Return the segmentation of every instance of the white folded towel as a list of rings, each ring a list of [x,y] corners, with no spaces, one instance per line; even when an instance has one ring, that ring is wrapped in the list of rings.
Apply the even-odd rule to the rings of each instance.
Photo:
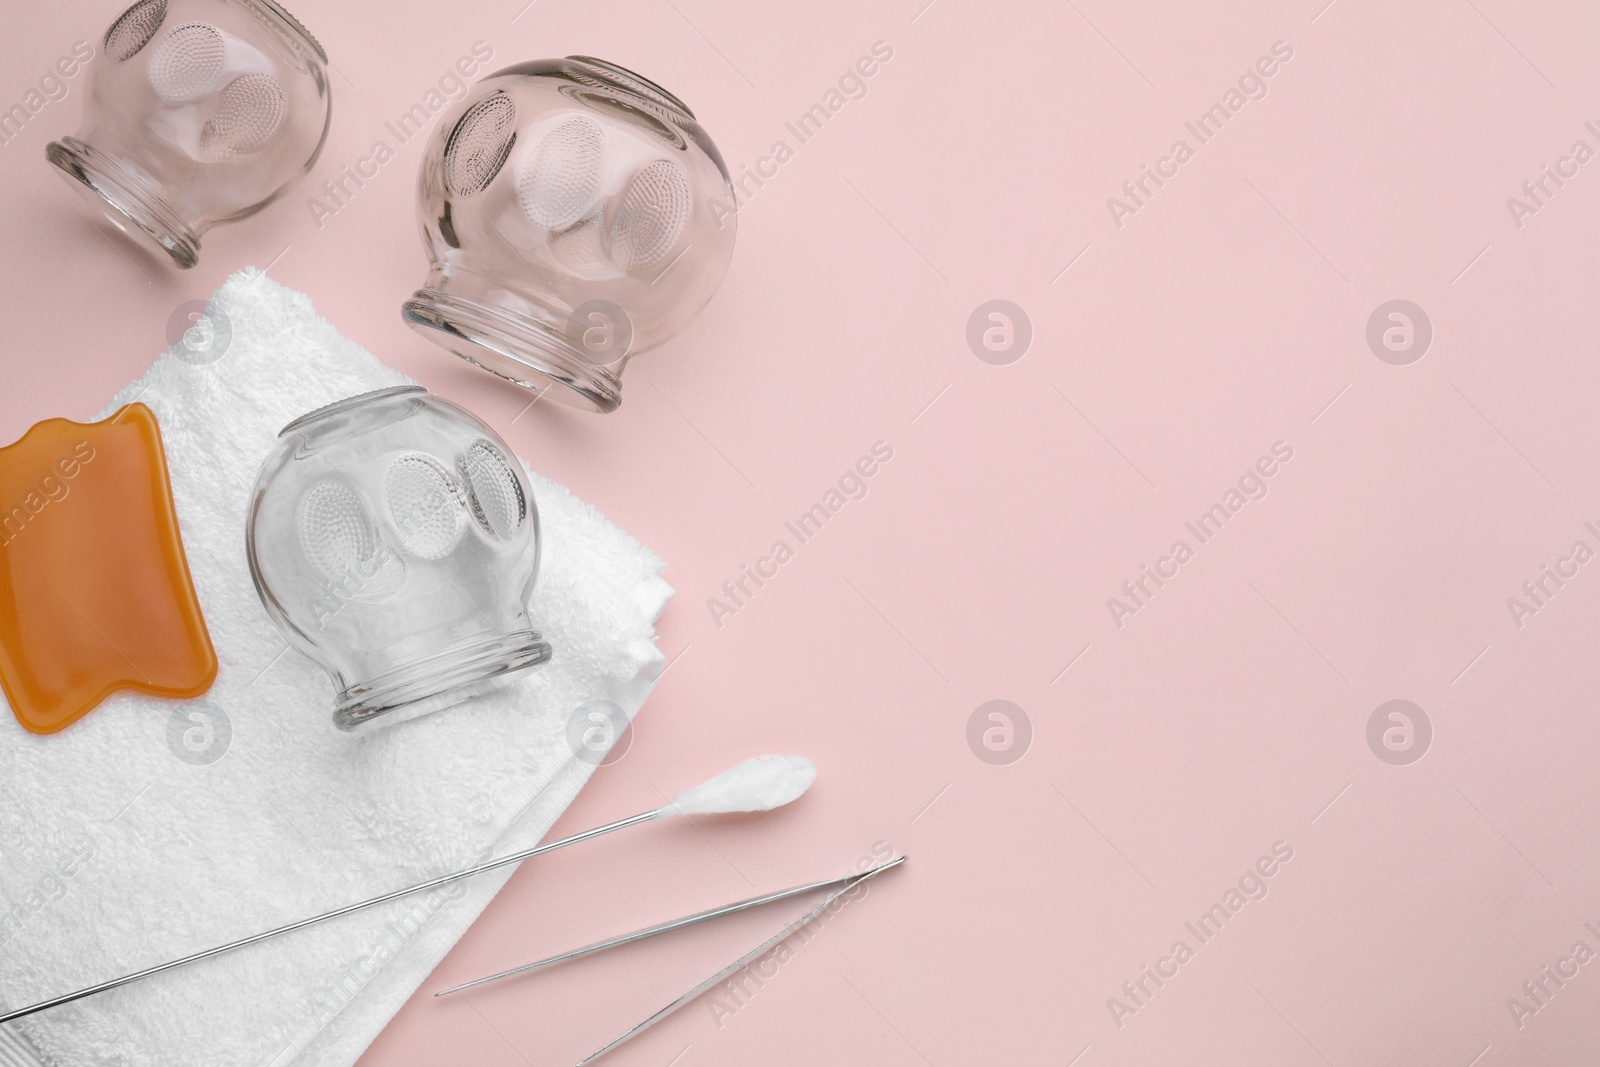
[[[656,557],[563,487],[531,473],[546,546],[530,616],[555,649],[553,660],[496,693],[412,722],[348,735],[331,723],[333,685],[319,667],[287,648],[258,603],[244,559],[244,512],[258,466],[285,422],[326,402],[407,380],[318,319],[308,298],[248,269],[230,278],[208,305],[232,330],[224,356],[203,366],[167,353],[106,410],[138,398],[159,416],[189,563],[221,665],[215,686],[199,703],[117,695],[60,735],[32,736],[0,709],[0,1007],[17,1007],[535,844],[571,801],[593,767],[568,744],[568,716],[591,699],[609,699],[632,717],[662,671],[652,625],[671,594]],[[454,943],[512,872],[507,868],[397,901],[0,1026],[0,1065],[350,1065]]]

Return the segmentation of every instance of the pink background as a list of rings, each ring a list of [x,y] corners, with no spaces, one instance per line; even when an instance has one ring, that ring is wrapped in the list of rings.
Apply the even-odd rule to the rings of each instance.
[[[615,1057],[619,1065],[880,1064],[1575,1064],[1600,1048],[1600,962],[1590,962],[1519,1028],[1506,1002],[1581,939],[1600,952],[1600,869],[1596,865],[1600,564],[1587,565],[1519,628],[1506,602],[1600,520],[1595,299],[1600,161],[1585,166],[1519,227],[1505,203],[1600,121],[1600,16],[1586,5],[1453,0],[1209,4],[820,2],[783,7],[719,0],[484,0],[343,5],[294,3],[334,59],[335,124],[313,176],[264,213],[206,236],[200,268],[181,273],[118,249],[51,184],[42,147],[79,124],[83,76],[0,149],[8,329],[0,440],[47,416],[88,417],[165,347],[168,316],[248,263],[305,292],[344,334],[492,422],[537,468],[575,489],[665,558],[678,595],[660,626],[670,666],[623,759],[600,769],[557,832],[628,815],[733,760],[769,749],[812,755],[824,775],[804,803],[765,820],[653,829],[562,854],[519,873],[364,1058],[365,1065],[570,1063],[782,925],[773,913],[439,1003],[431,990],[640,924],[850,868],[880,840],[912,860],[835,918],[732,1015],[700,1002]],[[692,104],[734,169],[754,163],[880,39],[893,59],[743,207],[735,261],[717,297],[688,330],[628,368],[623,408],[604,418],[538,404],[410,333],[397,310],[425,274],[412,211],[418,140],[318,229],[306,200],[481,39],[499,65],[569,52],[604,56],[655,78]],[[112,0],[65,0],[13,10],[0,54],[7,105],[82,38],[95,42],[117,10]],[[714,623],[706,604],[880,440],[894,459],[735,615]],[[1176,141],[1277,40],[1294,50],[1254,99],[1119,228],[1105,202]],[[1280,440],[1294,457],[1120,629],[1106,605]],[[1396,697],[1421,706],[1434,732],[1424,759],[1395,767],[1367,747],[1368,716]],[[1410,366],[1379,361],[1364,337],[1375,307],[1409,299],[1432,320],[1432,346]],[[991,298],[1024,308],[1034,337],[1020,361],[991,366],[967,346],[967,318]],[[994,766],[968,747],[968,717],[995,698],[1023,708],[1033,733],[1023,759]],[[1185,930],[1279,841],[1294,853],[1209,944]],[[1106,1002],[1182,938],[1195,954],[1120,1026]]]

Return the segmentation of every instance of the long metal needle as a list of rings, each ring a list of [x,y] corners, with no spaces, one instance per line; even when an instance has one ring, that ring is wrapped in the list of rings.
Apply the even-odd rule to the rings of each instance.
[[[428,890],[455,880],[498,868],[656,818],[666,812],[667,808],[642,813],[552,842],[488,861],[482,864],[281,926],[247,937],[154,966],[0,1015],[1,1024],[121,986],[190,963],[236,949],[414,893]]]
[[[776,935],[709,978],[599,1050],[577,1063],[574,1067],[585,1067],[638,1036],[695,1000],[708,990],[775,947],[795,932],[819,917],[835,900],[861,882],[905,862],[907,858],[903,855],[881,866],[850,877],[846,883],[828,895],[817,907],[783,929]]]
[[[889,864],[833,879],[824,880],[769,893],[650,926],[449,988],[435,993],[436,998],[538,969],[581,958],[607,950],[686,928],[789,898],[855,881],[903,861],[903,857]]]

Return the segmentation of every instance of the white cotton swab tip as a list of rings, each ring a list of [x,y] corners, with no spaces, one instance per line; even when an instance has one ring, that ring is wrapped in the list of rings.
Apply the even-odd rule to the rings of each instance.
[[[484,872],[501,868],[632,826],[669,816],[764,811],[786,805],[804,794],[816,779],[816,768],[808,758],[790,755],[768,755],[752,758],[684,792],[660,809],[643,812],[566,837],[482,862],[457,871],[283,925],[14,1010],[7,1011],[0,1007],[0,1024],[114,989],[174,968],[254,944],[276,936]],[[858,879],[875,872],[865,872]]]
[[[809,759],[794,755],[763,755],[745,761],[704,782],[681,793],[660,811],[663,816],[765,811],[786,805],[803,795],[815,781],[817,769]]]

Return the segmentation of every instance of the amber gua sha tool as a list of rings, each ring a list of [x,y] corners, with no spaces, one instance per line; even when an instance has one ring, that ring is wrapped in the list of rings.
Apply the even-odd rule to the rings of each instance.
[[[149,407],[133,402],[102,421],[86,425],[58,417],[38,423],[13,444],[0,449],[0,684],[19,722],[32,733],[52,734],[77,721],[113,692],[126,689],[163,697],[191,698],[206,692],[215,678],[218,663],[196,597],[181,541],[158,424]]]

